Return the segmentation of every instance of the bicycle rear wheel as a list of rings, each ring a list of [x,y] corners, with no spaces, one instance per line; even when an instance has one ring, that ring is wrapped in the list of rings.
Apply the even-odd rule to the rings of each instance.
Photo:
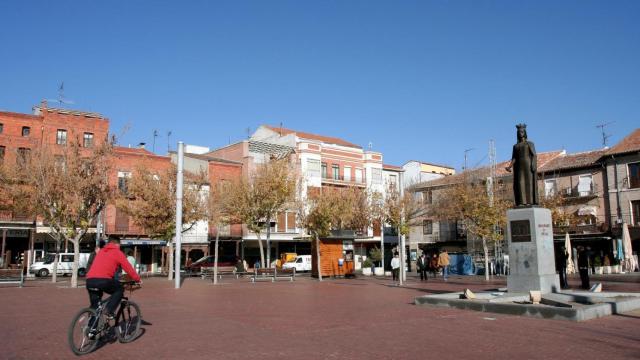
[[[98,346],[98,334],[90,334],[90,330],[95,330],[98,326],[97,322],[99,321],[95,310],[91,308],[85,308],[80,311],[73,319],[68,330],[68,340],[71,350],[77,355],[83,355],[92,352]]]
[[[135,302],[127,301],[126,305],[121,309],[122,315],[117,325],[117,332],[118,338],[121,343],[126,343],[135,340],[139,334],[141,325],[142,318],[140,308]]]

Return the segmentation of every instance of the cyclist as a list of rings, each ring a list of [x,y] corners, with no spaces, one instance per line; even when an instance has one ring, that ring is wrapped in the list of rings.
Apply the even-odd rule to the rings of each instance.
[[[106,307],[107,318],[112,319],[124,293],[124,289],[115,275],[119,266],[130,276],[133,281],[140,282],[140,277],[131,265],[124,254],[120,249],[120,240],[114,237],[109,240],[109,243],[102,248],[96,256],[90,269],[87,275],[86,286],[92,308],[97,308],[104,292],[111,295]]]

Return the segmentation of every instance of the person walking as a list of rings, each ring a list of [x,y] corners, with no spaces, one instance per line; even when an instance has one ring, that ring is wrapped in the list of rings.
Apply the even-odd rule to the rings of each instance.
[[[397,251],[395,254],[394,252],[394,256],[391,261],[392,274],[392,278],[395,283],[399,278],[400,259],[399,258]]]
[[[561,250],[557,257],[557,266],[559,273],[559,277],[561,289],[569,289],[567,278],[567,265],[568,253],[565,247],[561,247]]]
[[[449,265],[450,263],[449,256],[446,249],[443,249],[438,258],[438,266],[442,268],[444,281],[448,281]]]
[[[583,248],[581,245],[578,249],[578,256],[577,263],[581,280],[581,288],[587,290],[590,288],[589,277],[589,269],[590,265],[589,252]]]
[[[420,277],[421,281],[428,280],[427,272],[429,267],[429,260],[426,256],[424,252],[423,252],[421,256],[418,259],[417,264],[418,272],[420,273]]]

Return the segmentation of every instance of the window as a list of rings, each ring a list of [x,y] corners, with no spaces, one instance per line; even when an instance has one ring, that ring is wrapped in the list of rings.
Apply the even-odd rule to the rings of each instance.
[[[294,232],[296,228],[296,213],[294,212],[287,212],[287,231],[292,232]]]
[[[54,158],[56,169],[63,172],[66,170],[66,163],[64,157],[60,155],[55,155]]]
[[[634,226],[640,226],[640,200],[636,200],[631,202],[632,213],[633,217],[632,222]]]
[[[423,203],[426,204],[432,204],[433,199],[433,195],[431,190],[430,190],[423,192]]]
[[[545,188],[545,197],[549,198],[550,197],[555,196],[557,192],[557,187],[555,178],[550,180],[545,180],[544,182]]]
[[[587,196],[592,194],[592,176],[590,175],[581,175],[579,177],[578,190],[579,196]]]
[[[131,176],[131,172],[118,172],[118,189],[119,189],[121,193],[126,194],[128,193],[128,182]]]
[[[22,166],[26,164],[28,161],[30,157],[30,149],[28,148],[18,148],[17,156],[16,161],[18,165],[18,166]]]
[[[3,131],[3,123],[0,123],[0,133],[4,132]]]
[[[373,184],[382,184],[382,169],[374,168],[375,169],[371,169],[372,173],[372,179],[371,179]]]
[[[389,177],[389,185],[393,187],[396,187],[397,181],[397,175],[393,174],[390,174]]]
[[[640,188],[640,163],[631,163],[633,164],[628,164],[629,182],[629,188]]]
[[[74,255],[62,255],[61,258],[61,262],[73,262],[74,258]]]
[[[63,129],[58,129],[57,131],[56,140],[56,144],[61,145],[66,145],[67,143],[67,131]]]
[[[363,182],[362,169],[356,169],[355,174],[355,180],[357,183],[361,183]]]
[[[327,178],[327,165],[326,163],[322,163],[321,166],[321,174],[322,178]]]
[[[433,230],[433,224],[431,220],[423,220],[423,234],[427,235],[428,234],[432,234]]]
[[[88,148],[93,147],[93,137],[94,137],[93,133],[84,133],[83,142],[83,147]]]
[[[338,180],[340,179],[339,174],[339,166],[337,165],[333,165],[332,168],[332,172],[333,178],[334,180]]]
[[[307,170],[309,177],[313,177],[316,178],[321,176],[321,165],[319,160],[312,159],[308,159],[307,162]]]
[[[5,153],[6,149],[5,146],[0,146],[0,162],[3,162],[4,161]]]
[[[22,136],[24,137],[28,137],[30,134],[30,127],[24,126],[22,128]]]
[[[351,181],[351,169],[353,169],[349,166],[345,166],[344,169],[344,180],[347,181]]]

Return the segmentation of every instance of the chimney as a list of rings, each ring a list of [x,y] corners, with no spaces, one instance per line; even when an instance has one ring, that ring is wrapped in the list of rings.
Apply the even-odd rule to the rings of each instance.
[[[137,147],[140,149],[145,149],[145,147],[146,143],[144,142],[140,142]]]

